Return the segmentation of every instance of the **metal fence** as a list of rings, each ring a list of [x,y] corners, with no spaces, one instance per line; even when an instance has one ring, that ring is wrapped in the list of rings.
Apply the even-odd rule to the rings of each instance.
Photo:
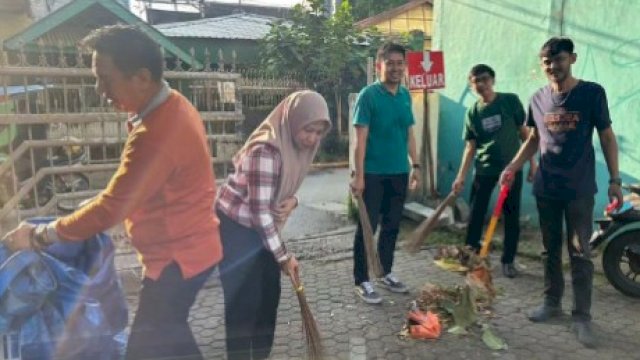
[[[38,54],[21,52],[12,54],[0,51],[0,222],[12,224],[24,217],[55,213],[61,204],[76,204],[79,200],[92,196],[104,187],[119,163],[122,148],[127,137],[125,122],[127,115],[112,108],[95,92],[93,75],[87,64],[89,59],[80,53],[70,54],[62,49],[44,49]],[[240,94],[243,82],[239,73],[214,71],[209,65],[198,71],[187,69],[178,61],[165,71],[165,77],[172,87],[187,97],[198,109],[204,122],[212,154],[211,159],[218,178],[224,178],[230,169],[229,160],[239,145],[238,126],[243,120],[243,99]]]

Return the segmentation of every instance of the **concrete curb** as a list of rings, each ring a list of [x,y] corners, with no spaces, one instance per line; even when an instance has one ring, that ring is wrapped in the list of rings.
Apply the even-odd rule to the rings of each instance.
[[[349,162],[347,161],[344,161],[340,162],[320,163],[314,163],[311,165],[311,169],[314,170],[321,170],[337,168],[348,168],[349,166]]]

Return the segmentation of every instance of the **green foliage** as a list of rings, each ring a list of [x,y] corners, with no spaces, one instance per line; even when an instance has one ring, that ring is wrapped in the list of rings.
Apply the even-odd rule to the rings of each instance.
[[[347,209],[347,218],[354,223],[358,224],[359,220],[359,211],[356,202],[353,198],[353,196],[351,192],[347,195],[346,203]]]
[[[327,136],[322,142],[317,157],[316,161],[321,162],[331,162],[344,161],[348,160],[348,153],[349,147],[348,138],[339,136],[336,131],[331,131]]]
[[[349,92],[358,92],[366,83],[366,65],[368,56],[372,56],[382,40],[382,35],[374,30],[361,30],[355,27],[349,1],[344,1],[332,17],[326,15],[323,0],[307,0],[304,6],[299,4],[292,8],[290,20],[273,24],[271,30],[261,42],[260,51],[263,69],[277,74],[292,73],[300,74],[302,80],[310,87],[324,95],[334,116],[340,113],[337,108],[342,103],[343,110]],[[346,112],[340,111],[346,116]],[[338,118],[336,122],[343,120]]]

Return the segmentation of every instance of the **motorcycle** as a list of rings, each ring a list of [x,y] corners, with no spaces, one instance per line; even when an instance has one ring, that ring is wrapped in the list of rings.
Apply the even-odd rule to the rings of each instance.
[[[19,205],[21,209],[28,209],[45,206],[56,194],[62,194],[90,190],[90,185],[89,178],[84,174],[80,172],[71,172],[67,173],[58,173],[44,176],[36,185],[35,189],[29,192],[21,201]],[[82,146],[74,145],[67,145],[56,149],[44,158],[37,161],[36,170],[47,167],[70,166],[75,166],[83,164],[87,162],[87,154]],[[26,184],[31,178],[30,171],[30,164],[26,163],[16,165],[22,171],[18,171],[16,177],[20,185],[19,188]],[[11,197],[11,181],[2,181],[3,185],[0,192],[5,195],[0,196],[2,204]]]
[[[624,201],[622,206],[618,207],[618,203],[614,200],[605,211],[605,218],[595,220],[598,226],[590,241],[590,246],[592,250],[603,246],[602,257],[602,265],[606,278],[617,290],[626,295],[633,297],[640,298],[640,210],[635,208],[629,201]],[[640,185],[624,185],[623,188],[636,195],[640,195]]]

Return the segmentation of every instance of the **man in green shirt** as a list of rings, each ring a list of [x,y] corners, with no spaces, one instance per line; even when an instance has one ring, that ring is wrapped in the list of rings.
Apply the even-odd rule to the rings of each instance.
[[[416,188],[418,180],[417,171],[413,171],[410,179],[410,169],[419,167],[413,130],[414,119],[409,91],[400,84],[405,74],[405,50],[402,45],[387,43],[378,50],[377,61],[379,68],[380,80],[364,88],[360,93],[356,102],[353,121],[356,134],[354,155],[355,163],[355,173],[350,185],[354,196],[361,196],[368,211],[369,218],[374,234],[380,221],[381,227],[378,243],[378,251],[385,276],[379,282],[391,292],[404,293],[408,291],[405,285],[391,272],[401,216],[408,188]],[[382,301],[369,279],[368,275],[362,228],[359,224],[354,241],[354,277],[357,293],[366,303],[375,304]]]
[[[495,73],[491,67],[480,63],[472,68],[469,75],[470,88],[480,97],[467,111],[465,121],[463,135],[466,144],[458,173],[451,189],[458,194],[462,192],[466,176],[472,160],[475,156],[475,173],[471,191],[471,213],[466,238],[466,244],[478,250],[481,248],[480,241],[487,208],[493,191],[505,166],[509,163],[520,147],[520,140],[526,140],[527,134],[524,124],[525,114],[523,107],[517,95],[509,93],[499,93],[494,91]],[[520,199],[523,180],[521,172],[517,172],[504,206],[504,246],[501,260],[503,273],[507,277],[512,278],[517,276],[517,271],[513,263],[517,251],[520,229],[519,219],[520,215]],[[532,157],[528,181],[532,181],[536,168],[535,162]]]

